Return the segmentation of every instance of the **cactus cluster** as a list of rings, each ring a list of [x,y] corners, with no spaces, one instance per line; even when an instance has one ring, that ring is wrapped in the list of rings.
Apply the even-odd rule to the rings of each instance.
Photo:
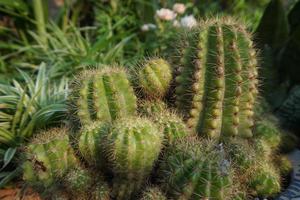
[[[33,139],[24,152],[24,179],[34,187],[55,188],[48,194],[53,198],[89,199],[113,200],[164,200],[169,198],[182,200],[207,199],[225,200],[230,199],[249,199],[250,196],[267,197],[276,195],[280,190],[280,174],[287,174],[290,168],[287,160],[282,158],[278,154],[281,141],[281,133],[273,120],[255,117],[253,111],[257,93],[256,53],[249,34],[244,26],[232,19],[224,18],[202,22],[200,27],[190,30],[181,40],[184,45],[179,47],[180,59],[175,65],[161,58],[149,59],[136,69],[134,73],[127,72],[120,67],[104,67],[99,69],[87,70],[78,75],[73,82],[69,99],[70,127],[52,130],[40,135],[41,139]],[[282,164],[282,169],[276,169],[274,163],[280,160]]]

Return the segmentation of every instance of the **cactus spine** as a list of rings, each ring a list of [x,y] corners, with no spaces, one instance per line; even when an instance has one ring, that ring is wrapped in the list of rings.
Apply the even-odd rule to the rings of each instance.
[[[158,59],[151,59],[145,62],[141,69],[138,72],[137,78],[139,83],[138,85],[146,96],[154,98],[159,98],[165,96],[169,88],[171,80],[172,80],[172,72],[171,67],[168,62],[160,58],[156,58]]]
[[[198,29],[192,30],[184,40],[185,44],[181,61],[178,67],[178,74],[176,78],[176,105],[186,116],[188,126],[200,133],[212,138],[219,138],[221,133],[227,136],[234,136],[239,135],[245,137],[251,137],[252,133],[251,129],[253,125],[253,106],[257,92],[257,69],[256,52],[253,46],[250,35],[243,26],[233,20],[228,18],[211,20],[200,25]]]
[[[76,78],[74,83],[70,101],[71,110],[76,119],[80,119],[81,124],[88,124],[92,121],[97,120],[109,122],[121,117],[125,117],[134,115],[136,111],[136,98],[128,80],[125,72],[123,69],[115,67],[107,67],[97,70],[86,70]]]
[[[154,164],[158,157],[162,146],[163,136],[156,126],[149,120],[141,118],[125,118],[125,119],[115,122],[110,133],[107,137],[107,153],[115,175],[114,186],[114,194],[117,199],[130,199],[141,186],[145,179],[150,173]]]
[[[50,188],[55,188],[59,180],[67,171],[69,169],[75,166],[77,162],[72,149],[69,144],[67,130],[63,128],[60,129],[52,129],[43,133],[41,133],[35,138],[31,142],[26,148],[24,155],[25,160],[22,166],[23,168],[23,176],[24,180],[38,190],[44,191]]]
[[[217,199],[221,200],[226,199],[232,199],[233,192],[232,179],[232,173],[229,162],[222,158],[222,152],[215,149],[211,143],[206,144],[195,140],[183,140],[178,142],[173,146],[168,149],[167,157],[162,165],[162,175],[164,187],[169,195],[175,199],[195,200],[199,199]]]

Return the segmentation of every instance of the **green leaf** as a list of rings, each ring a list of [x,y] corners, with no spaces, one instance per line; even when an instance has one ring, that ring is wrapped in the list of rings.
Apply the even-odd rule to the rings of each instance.
[[[269,4],[265,10],[262,18],[260,22],[256,31],[256,38],[258,42],[258,44],[262,47],[267,44],[269,46],[273,49],[277,49],[282,47],[284,45],[288,38],[289,30],[289,26],[288,21],[282,1],[283,0],[272,0]]]
[[[0,174],[0,178],[1,176],[3,177],[0,182],[0,188],[4,187],[6,184],[14,178],[20,175],[22,171],[22,169],[23,168],[19,167],[14,170],[10,172],[1,172]]]
[[[1,171],[10,163],[14,156],[16,152],[17,148],[8,148],[5,153],[3,161],[4,163],[1,169],[0,170]]]

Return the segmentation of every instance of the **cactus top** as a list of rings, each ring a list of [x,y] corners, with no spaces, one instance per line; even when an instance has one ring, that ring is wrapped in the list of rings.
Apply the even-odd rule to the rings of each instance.
[[[72,116],[79,119],[82,124],[87,124],[94,120],[98,120],[108,122],[110,122],[124,116],[133,115],[136,113],[136,98],[132,88],[127,78],[126,72],[122,69],[117,67],[108,67],[108,66],[101,69],[93,70],[85,70],[77,77],[73,83],[73,89],[70,97]]]
[[[212,138],[220,138],[220,136],[234,136],[239,135],[245,137],[252,137],[253,115],[253,107],[257,93],[257,67],[256,52],[253,46],[250,33],[246,31],[245,27],[229,17],[202,22],[199,27],[192,30],[185,34],[182,40],[182,44],[178,51],[180,54],[177,68],[176,87],[176,107],[185,114],[188,126],[200,133]]]

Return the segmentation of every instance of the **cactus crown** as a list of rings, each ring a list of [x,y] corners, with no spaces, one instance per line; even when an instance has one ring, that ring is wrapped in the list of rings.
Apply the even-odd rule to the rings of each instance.
[[[99,120],[109,122],[121,117],[125,117],[135,115],[136,111],[136,98],[132,88],[127,78],[126,72],[122,68],[116,67],[108,67],[108,66],[101,69],[83,71],[75,80],[72,85],[72,92],[70,96],[70,110],[73,117],[78,120],[79,119],[82,124],[88,124],[94,120]]]
[[[234,136],[238,135],[246,137],[252,137],[251,129],[253,125],[253,106],[257,92],[257,69],[256,52],[253,46],[250,35],[246,30],[244,26],[230,18],[223,18],[205,21],[197,28],[192,30],[183,37],[183,45],[179,50],[181,58],[177,67],[176,88],[176,105],[180,111],[184,113],[187,121],[188,126],[200,133],[212,138],[219,138],[221,133],[225,136]]]

